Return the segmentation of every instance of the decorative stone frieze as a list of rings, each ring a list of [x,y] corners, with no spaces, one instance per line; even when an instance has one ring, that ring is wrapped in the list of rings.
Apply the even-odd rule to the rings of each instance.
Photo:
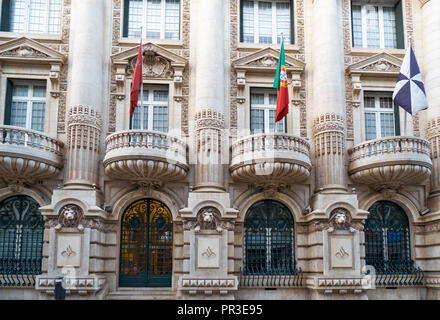
[[[214,278],[210,279],[183,277],[180,284],[179,289],[182,291],[187,292],[191,295],[194,295],[198,293],[202,293],[206,295],[210,295],[214,293],[218,293],[221,295],[225,295],[235,291],[238,289],[238,282],[236,277],[231,277],[216,279]]]
[[[244,103],[246,99],[245,94],[246,76],[252,74],[265,72],[272,77],[277,67],[280,51],[269,47],[239,58],[232,61],[232,65],[236,71],[237,87],[237,99],[239,103]],[[286,67],[287,74],[290,75],[291,81],[290,85],[293,89],[293,95],[290,99],[296,104],[298,104],[300,99],[300,92],[303,86],[301,75],[305,68],[305,63],[289,55],[285,55]]]
[[[371,288],[371,279],[364,277],[357,277],[347,278],[339,277],[335,278],[321,277],[310,277],[306,279],[306,286],[311,289],[316,289],[326,294],[338,293],[341,294],[353,293],[358,294],[362,293],[365,290]]]
[[[158,45],[150,42],[142,45],[143,79],[164,79],[173,81],[174,85],[174,94],[177,98],[182,97],[183,72],[187,63],[187,59],[180,56]],[[133,74],[138,54],[139,46],[111,55],[111,57],[115,72],[116,90],[115,94],[121,101],[125,96],[125,92],[127,84]]]
[[[84,276],[72,277],[66,276],[62,281],[62,285],[66,290],[66,295],[76,294],[83,295],[91,295],[95,294],[105,286],[106,282],[106,278],[98,276]],[[57,280],[58,276],[38,275],[36,281],[35,289],[41,291],[44,293],[50,295],[54,294],[55,287]]]

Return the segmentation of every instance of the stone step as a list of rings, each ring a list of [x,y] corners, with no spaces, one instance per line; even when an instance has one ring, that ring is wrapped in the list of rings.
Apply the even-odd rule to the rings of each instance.
[[[176,292],[167,290],[149,290],[134,288],[128,289],[119,289],[118,291],[110,292],[107,296],[107,300],[176,300]]]

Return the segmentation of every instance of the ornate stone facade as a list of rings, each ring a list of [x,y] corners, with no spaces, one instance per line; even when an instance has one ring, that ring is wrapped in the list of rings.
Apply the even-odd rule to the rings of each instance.
[[[144,115],[146,121],[166,123],[168,131],[131,129],[134,120],[129,117],[131,82],[141,39],[124,36],[126,0],[63,0],[60,34],[0,32],[0,228],[5,228],[11,213],[26,216],[27,208],[13,197],[26,196],[35,200],[44,219],[41,237],[41,272],[31,279],[32,286],[3,289],[5,276],[0,273],[0,299],[24,292],[33,299],[52,299],[57,277],[62,276],[68,299],[258,299],[376,299],[384,296],[377,287],[389,274],[373,269],[370,255],[374,230],[368,219],[376,203],[394,204],[402,211],[385,211],[383,215],[407,218],[408,228],[377,236],[385,242],[405,238],[406,253],[414,268],[396,276],[411,279],[404,285],[392,285],[397,290],[386,290],[387,298],[434,298],[439,290],[440,174],[440,128],[435,81],[440,69],[423,48],[440,40],[440,30],[424,23],[439,6],[436,1],[402,0],[404,35],[410,37],[424,74],[432,72],[425,83],[430,109],[406,120],[400,119],[405,134],[365,141],[364,92],[392,91],[406,50],[352,47],[351,0],[292,0],[293,43],[284,43],[290,102],[285,132],[259,132],[251,133],[251,89],[271,90],[281,47],[276,43],[248,43],[240,40],[240,0],[179,0],[179,39],[142,39],[143,85],[168,87],[167,116],[157,111],[155,103]],[[9,125],[6,114],[11,110],[8,87],[15,81],[47,81],[43,132]],[[144,263],[138,248],[153,249],[147,252],[160,262],[156,272]],[[144,266],[149,275],[138,273]],[[161,249],[154,247],[156,241],[161,241]]]

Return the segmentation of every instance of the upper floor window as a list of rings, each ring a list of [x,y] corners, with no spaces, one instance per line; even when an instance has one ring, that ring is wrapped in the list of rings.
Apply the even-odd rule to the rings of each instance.
[[[403,22],[402,9],[402,4],[400,0],[396,5],[361,4],[353,3],[352,6],[352,25],[353,47],[374,48],[404,48]]]
[[[241,23],[240,27],[241,33],[241,42],[252,43],[265,43],[270,44],[281,43],[281,35],[283,35],[285,43],[293,43],[293,0],[287,1],[286,0],[272,1],[241,0],[241,10],[240,15]]]
[[[142,25],[143,38],[178,40],[180,37],[180,0],[126,0],[124,3],[124,20],[123,37],[140,37],[140,28]]]
[[[62,0],[3,0],[2,6],[1,31],[18,32],[40,33],[59,34],[61,30]]]
[[[251,97],[250,101],[251,105],[250,116],[251,121],[250,126],[251,134],[266,133],[274,133],[272,132],[282,133],[286,133],[286,118],[276,123],[275,124],[275,119],[277,99],[277,91],[274,89],[251,88]]]
[[[20,127],[27,129],[31,129],[40,131],[44,131],[44,125],[46,102],[46,85],[44,81],[9,80],[8,82],[6,98],[5,119],[5,124]]]
[[[144,84],[142,99],[140,94],[139,97],[139,103],[135,110],[132,120],[131,129],[151,130],[163,132],[168,132],[168,86],[145,86]]]
[[[396,125],[398,126],[398,114],[396,118],[396,112],[398,112],[398,108],[396,108],[392,99],[392,92],[365,92],[364,95],[365,128],[366,140],[369,140],[378,138],[382,138],[399,134]]]

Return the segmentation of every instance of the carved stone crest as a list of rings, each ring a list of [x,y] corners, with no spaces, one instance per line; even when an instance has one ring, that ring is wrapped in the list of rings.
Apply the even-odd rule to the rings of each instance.
[[[348,210],[344,208],[336,208],[331,212],[330,219],[330,224],[333,228],[338,229],[348,229],[351,223],[351,216]]]
[[[62,228],[63,227],[71,228],[75,228],[75,227],[82,231],[85,228],[80,224],[79,223],[83,214],[82,210],[78,205],[74,204],[67,204],[62,207],[59,212],[58,223],[56,227],[55,225],[55,229],[58,230]]]
[[[143,51],[143,77],[162,78],[173,78],[173,70],[169,61],[162,56],[158,55],[157,50],[153,47],[146,47]],[[137,57],[135,57],[130,60],[128,70],[128,74],[132,74],[134,71],[137,59]]]

